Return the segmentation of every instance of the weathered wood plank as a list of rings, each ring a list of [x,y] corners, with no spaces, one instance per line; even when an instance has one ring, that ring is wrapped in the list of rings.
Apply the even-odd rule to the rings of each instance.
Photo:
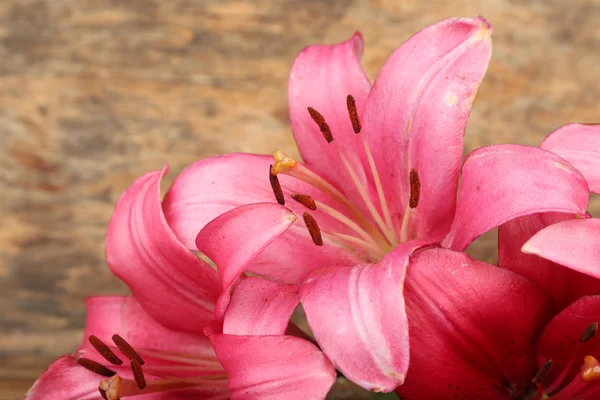
[[[366,50],[363,62],[371,79],[395,47],[417,30],[446,16],[484,14],[494,26],[494,53],[488,75],[480,89],[466,136],[468,149],[499,142],[538,144],[547,132],[569,121],[597,122],[600,100],[598,59],[600,3],[593,1],[480,1],[428,2],[412,0],[338,1],[307,2],[231,1],[5,0],[0,6],[0,239],[0,398],[22,398],[22,394],[52,358],[71,350],[78,341],[84,315],[82,299],[91,294],[125,293],[126,289],[103,265],[103,239],[106,224],[118,195],[138,175],[169,162],[174,173],[200,157],[231,151],[270,152],[276,147],[295,152],[287,118],[286,85],[289,68],[297,52],[308,43],[340,41],[359,28],[365,36]],[[475,252],[483,259],[493,256],[493,239],[486,240]]]

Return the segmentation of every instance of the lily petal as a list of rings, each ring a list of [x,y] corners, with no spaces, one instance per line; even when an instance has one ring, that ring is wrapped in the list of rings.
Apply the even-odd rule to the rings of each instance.
[[[236,208],[214,219],[201,230],[196,239],[196,247],[213,261],[217,265],[218,273],[222,283],[223,289],[229,288],[248,267],[252,260],[277,238],[288,230],[297,218],[290,210],[275,203],[262,203],[258,204],[252,204]],[[271,265],[272,270],[281,267],[278,265]],[[255,271],[250,272],[263,273]]]
[[[565,125],[552,132],[542,143],[539,147],[553,152],[564,158],[576,167],[583,175],[587,181],[592,192],[596,193],[600,193],[600,125],[596,124],[590,125],[573,123]]]
[[[314,45],[306,47],[297,57],[293,65],[289,81],[288,93],[289,113],[293,132],[303,160],[319,174],[347,191],[355,187],[337,152],[336,147],[342,150],[352,165],[361,165],[362,143],[360,138],[354,133],[346,104],[347,95],[351,94],[355,99],[357,110],[361,115],[371,86],[368,78],[360,65],[364,45],[362,35],[358,32],[346,41],[332,45]],[[307,111],[308,106],[316,109],[325,119],[333,134],[335,145],[327,142]]]
[[[290,336],[245,336],[214,334],[210,336],[218,357],[228,374],[229,384],[232,399],[242,399],[246,400],[259,399],[324,399],[335,380],[336,376],[335,370],[329,361],[317,347],[305,340]]]
[[[172,330],[160,324],[153,319],[132,296],[95,296],[86,299],[86,319],[84,335],[80,348],[80,355],[84,355],[84,349],[91,349],[88,337],[94,335],[108,344],[112,343],[111,337],[117,333],[135,348],[150,349],[157,351],[194,354],[200,356],[214,356],[214,352],[211,347],[210,341],[202,334]]]
[[[428,244],[420,241],[404,242],[395,248],[378,264],[362,264],[352,267],[339,267],[325,268],[315,271],[301,286],[300,296],[311,328],[319,345],[337,368],[349,379],[367,389],[388,392],[393,390],[404,381],[409,360],[408,347],[408,328],[402,293],[404,278],[410,254]]]
[[[515,145],[494,145],[477,149],[469,154],[465,160],[462,171],[462,180],[458,198],[456,214],[450,232],[443,242],[443,246],[458,250],[463,250],[480,235],[514,218],[536,213],[549,212],[567,213],[585,215],[589,196],[588,186],[583,176],[571,165],[563,159],[551,152],[534,147]]]
[[[583,297],[570,305],[552,319],[543,331],[536,347],[538,362],[540,366],[550,359],[554,360],[552,368],[544,381],[550,384],[554,384],[560,374],[565,373],[562,384],[558,383],[558,389],[562,388],[572,380],[579,372],[586,355],[597,355],[600,351],[600,340],[597,336],[587,342],[581,343],[580,339],[584,331],[594,322],[600,322],[600,295]],[[577,393],[579,398],[596,398],[586,396],[582,393]],[[591,389],[599,390],[597,385],[592,385]]]
[[[273,162],[272,157],[246,154],[230,154],[225,156],[208,158],[197,162],[186,169],[178,176],[165,197],[163,205],[168,222],[179,239],[190,249],[197,249],[196,240],[198,233],[211,221],[221,215],[238,207],[256,203],[276,203],[267,175],[269,167]],[[303,223],[298,221],[295,226],[268,246],[263,251],[253,262],[258,271],[273,270],[273,266],[285,267],[279,274],[281,281],[292,282],[298,280],[297,276],[320,266],[331,265],[350,264],[356,260],[354,255],[335,246],[326,246],[318,247],[313,244]],[[291,194],[306,194],[312,196],[315,200],[335,208],[335,203],[328,197],[311,186],[295,178],[279,173],[278,177],[282,186],[286,202],[285,206],[298,216],[307,211],[305,207],[291,199]],[[312,214],[318,222],[322,231],[346,233],[348,229],[318,208]],[[254,220],[251,225],[242,227],[247,231],[256,223],[267,223],[268,221]]]
[[[600,229],[600,219],[588,218],[590,219],[577,219],[564,221],[551,225],[535,234],[522,248],[525,253],[538,255],[543,258],[595,278],[600,279]]]
[[[532,254],[527,254],[521,251],[522,246],[535,234],[548,226],[561,221],[572,219],[572,214],[544,213],[517,218],[507,222],[500,226],[498,232],[498,265],[513,271],[535,283],[552,299],[556,312],[560,311],[573,302],[583,296],[600,293],[600,280],[557,264]]]
[[[108,227],[105,250],[107,263],[112,272],[127,284],[138,301],[151,316],[164,325],[177,330],[200,332],[208,322],[214,319],[214,306],[220,292],[220,287],[216,273],[209,265],[200,260],[180,243],[171,230],[164,217],[160,202],[160,182],[167,170],[166,166],[162,171],[151,172],[139,178],[127,189],[118,202]]]
[[[25,400],[103,400],[98,389],[100,379],[96,374],[80,366],[72,355],[66,355],[59,358],[52,364],[48,368],[34,383],[25,396]]]
[[[378,167],[392,214],[396,216],[395,220],[399,225],[409,199],[409,172],[414,168],[419,174],[421,185],[421,197],[417,208],[411,217],[414,222],[416,237],[437,241],[441,240],[449,230],[454,212],[462,151],[464,131],[471,108],[471,104],[487,67],[491,54],[491,27],[483,17],[447,19],[421,30],[398,48],[388,59],[376,78],[367,102],[365,123],[367,139]]]
[[[299,302],[298,287],[289,285],[280,285],[276,283],[255,277],[251,277],[242,281],[235,289],[225,315],[223,325],[223,333],[237,335],[281,335],[285,333],[294,310]]]
[[[329,263],[335,265],[349,259],[350,254],[334,246],[315,246],[302,222],[287,208],[275,203],[261,203],[242,206],[225,213],[211,221],[201,230],[196,239],[196,247],[210,258],[217,266],[224,290],[230,287],[243,272],[251,272],[284,283],[297,283],[313,269]]]
[[[414,255],[411,260],[406,279],[404,292],[410,332],[410,368],[404,384],[396,392],[405,400],[448,398],[459,398],[512,399],[503,382],[515,383],[517,393],[530,383],[537,369],[532,340],[552,316],[549,300],[536,285],[508,270],[473,260],[465,254],[445,249],[428,249]]]

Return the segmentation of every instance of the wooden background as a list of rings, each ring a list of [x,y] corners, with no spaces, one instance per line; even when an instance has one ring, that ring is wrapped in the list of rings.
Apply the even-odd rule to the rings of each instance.
[[[289,69],[296,53],[309,43],[341,41],[358,29],[365,35],[366,49],[363,64],[372,79],[394,48],[420,28],[446,17],[483,15],[494,25],[494,51],[489,70],[476,99],[466,136],[467,150],[486,144],[505,142],[538,144],[547,132],[569,121],[598,122],[600,115],[600,1],[568,0],[425,1],[421,0],[333,1],[53,0],[1,0],[0,7],[0,399],[20,399],[36,377],[58,355],[71,351],[79,341],[84,315],[82,298],[95,294],[126,293],[126,288],[104,267],[102,238],[116,198],[136,176],[169,162],[172,171],[166,184],[186,165],[204,156],[232,151],[271,152],[276,147],[295,152],[287,116],[286,88]],[[493,254],[493,237],[483,241],[475,253],[483,259]]]

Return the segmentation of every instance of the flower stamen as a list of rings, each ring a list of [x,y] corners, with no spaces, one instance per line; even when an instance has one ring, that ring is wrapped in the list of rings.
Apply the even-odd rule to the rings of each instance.
[[[532,382],[538,386],[538,387],[541,386],[544,380],[550,371],[553,364],[553,360],[551,359],[550,359],[540,368],[536,375],[532,380]]]
[[[147,386],[146,382],[142,367],[139,362],[135,359],[131,361],[131,368],[134,379],[139,389],[143,389]]]
[[[310,116],[317,125],[326,141],[330,144],[334,139],[331,130],[329,126],[326,122],[324,117],[318,111],[311,107],[307,108]]]
[[[593,322],[595,323],[590,324],[584,331],[580,339],[580,342],[583,343],[588,341],[592,339],[595,335],[597,331],[598,327],[598,322]]]
[[[114,365],[122,365],[123,361],[103,342],[97,337],[91,334],[88,339],[90,343],[94,348],[105,360]]]
[[[273,168],[273,165],[270,165],[269,170],[269,180],[272,190],[277,201],[280,205],[285,205],[285,200],[284,196],[278,177],[272,172]]]
[[[348,94],[347,99],[347,108],[354,132],[357,134],[361,132],[361,125],[354,97],[350,94]]]
[[[93,360],[86,358],[81,357],[76,360],[79,365],[88,370],[102,376],[109,377],[116,375],[116,372]]]
[[[308,231],[312,239],[314,244],[318,246],[323,246],[323,241],[320,229],[316,221],[313,216],[306,212],[303,215],[304,221],[308,229]]]
[[[298,194],[292,194],[291,197],[297,202],[301,204],[307,208],[314,211],[317,207],[315,201],[310,195]]]
[[[144,365],[145,361],[141,357],[129,343],[118,334],[113,334],[112,339],[115,344],[124,355],[131,361],[136,360],[140,365]]]
[[[412,209],[416,208],[418,205],[420,194],[420,190],[421,186],[419,176],[416,169],[412,168],[409,176],[410,190],[409,207]]]

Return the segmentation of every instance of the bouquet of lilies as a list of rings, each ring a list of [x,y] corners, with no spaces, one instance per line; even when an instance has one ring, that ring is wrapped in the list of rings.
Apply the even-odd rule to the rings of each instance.
[[[339,374],[371,392],[395,392],[404,400],[453,399],[599,399],[600,389],[600,340],[594,339],[600,319],[600,222],[586,211],[590,192],[600,193],[600,126],[568,124],[551,133],[539,147],[504,144],[477,148],[461,164],[464,132],[474,98],[491,56],[491,27],[484,18],[446,19],[415,34],[390,56],[372,85],[360,65],[364,42],[359,32],[340,44],[307,46],[295,59],[289,81],[289,111],[292,128],[302,159],[296,159],[278,149],[273,155],[231,154],[200,160],[182,172],[162,199],[159,185],[168,167],[139,177],[118,200],[106,235],[106,258],[109,268],[130,287],[132,295],[89,297],[84,339],[76,352],[57,359],[30,389],[25,399],[242,399],[324,399]],[[470,258],[464,251],[477,237],[497,227],[499,237],[497,266]],[[301,303],[311,332],[300,330],[289,318]]]

